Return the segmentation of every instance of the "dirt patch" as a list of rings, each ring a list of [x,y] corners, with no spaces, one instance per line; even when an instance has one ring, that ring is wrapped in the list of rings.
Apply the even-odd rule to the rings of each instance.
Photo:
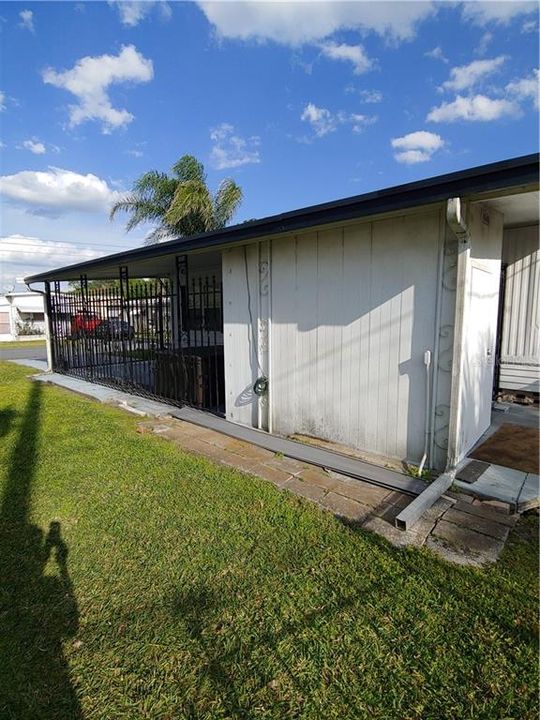
[[[469,457],[491,463],[531,473],[539,474],[539,457],[540,451],[539,432],[537,428],[532,428],[514,424],[503,424],[496,432],[470,454]]]

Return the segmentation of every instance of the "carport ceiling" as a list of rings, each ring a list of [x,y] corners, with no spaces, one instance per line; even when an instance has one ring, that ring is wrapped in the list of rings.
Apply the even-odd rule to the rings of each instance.
[[[504,214],[504,227],[532,224],[538,224],[539,220],[539,209],[540,195],[539,191],[533,191],[495,198],[482,202]]]

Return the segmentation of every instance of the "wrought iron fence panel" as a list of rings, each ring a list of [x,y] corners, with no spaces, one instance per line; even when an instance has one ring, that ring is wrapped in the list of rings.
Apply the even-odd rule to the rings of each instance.
[[[76,291],[65,292],[56,284],[50,298],[51,338],[55,371],[178,405],[186,404],[219,413],[224,413],[222,289],[221,280],[215,277],[198,277],[182,283],[163,280],[137,282],[121,276],[119,286],[90,288],[84,280]]]

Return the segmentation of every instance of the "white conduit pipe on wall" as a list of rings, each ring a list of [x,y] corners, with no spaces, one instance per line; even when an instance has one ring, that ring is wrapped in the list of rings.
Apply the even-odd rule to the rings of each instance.
[[[425,434],[424,451],[418,470],[419,477],[421,477],[423,471],[427,460],[430,440],[431,399],[430,395],[431,383],[431,366],[432,354],[431,350],[426,350],[424,354],[424,364],[426,368],[426,398],[425,421]]]

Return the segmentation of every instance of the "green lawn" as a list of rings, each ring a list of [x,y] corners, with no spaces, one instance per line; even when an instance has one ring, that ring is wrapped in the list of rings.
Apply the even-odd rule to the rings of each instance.
[[[0,530],[0,719],[27,720],[83,718],[87,720],[221,718],[435,720],[537,718],[537,521],[531,517],[521,521],[498,566],[482,571],[451,566],[424,551],[395,549],[373,534],[353,531],[311,505],[277,491],[271,485],[185,454],[159,437],[138,434],[134,417],[52,387],[27,381],[25,368],[0,364],[0,457],[3,479]]]
[[[34,340],[30,341],[10,341],[0,342],[0,350],[4,349],[8,349],[28,347],[45,347],[46,344],[44,340]]]

